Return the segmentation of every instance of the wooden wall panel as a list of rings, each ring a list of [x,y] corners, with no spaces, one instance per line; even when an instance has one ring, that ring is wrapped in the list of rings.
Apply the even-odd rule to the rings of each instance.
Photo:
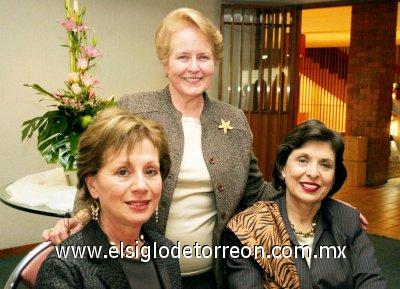
[[[300,24],[300,10],[293,8],[272,8],[231,4],[222,4],[221,29],[224,39],[224,57],[220,64],[219,99],[244,110],[254,136],[253,140],[254,152],[259,160],[259,166],[266,179],[270,181],[277,146],[295,124],[298,100],[299,91],[298,86],[299,80],[298,75]]]

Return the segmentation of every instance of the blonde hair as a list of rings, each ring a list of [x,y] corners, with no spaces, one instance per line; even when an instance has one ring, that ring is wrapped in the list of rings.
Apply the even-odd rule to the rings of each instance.
[[[170,43],[171,35],[183,28],[190,26],[197,28],[207,37],[212,45],[214,60],[221,60],[223,55],[223,39],[221,34],[214,24],[199,11],[189,8],[180,8],[169,13],[162,21],[157,31],[155,41],[156,45],[157,55],[161,63],[165,64],[170,54]]]
[[[89,208],[93,201],[85,182],[86,175],[95,175],[103,165],[110,150],[118,155],[125,146],[128,152],[132,151],[137,143],[147,138],[151,142],[152,142],[158,153],[162,180],[166,178],[169,172],[171,166],[170,151],[163,128],[158,122],[141,118],[121,109],[115,108],[110,108],[104,110],[97,115],[84,133],[80,137],[77,158],[78,191],[75,211],[80,209]]]

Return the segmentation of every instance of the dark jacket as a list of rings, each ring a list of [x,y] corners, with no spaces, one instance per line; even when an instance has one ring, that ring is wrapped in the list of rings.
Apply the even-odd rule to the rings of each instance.
[[[294,258],[302,289],[324,288],[357,289],[382,289],[387,288],[387,283],[381,272],[374,255],[374,249],[366,234],[361,227],[358,211],[337,201],[328,198],[323,201],[319,213],[314,239],[311,264],[309,268],[305,259],[300,257]],[[228,257],[227,264],[230,275],[231,288],[251,289],[263,288],[263,282],[264,272],[258,264],[252,258],[248,259],[243,258],[235,259]],[[299,245],[290,224],[286,208],[285,196],[276,199],[286,229],[289,235],[291,246]],[[228,236],[228,245],[240,245],[238,238],[233,238],[231,231]],[[336,251],[331,247],[328,257],[324,246],[335,246]]]
[[[58,247],[68,248],[88,246],[102,248],[102,253],[97,257],[88,255],[87,250],[82,258],[74,258],[71,253],[66,257],[58,258],[56,250],[51,253],[40,268],[35,288],[51,289],[52,288],[94,288],[98,289],[105,288],[128,289],[130,286],[120,263],[118,259],[103,257],[110,247],[108,239],[99,226],[97,222],[91,221],[83,230],[71,236],[61,243]],[[157,254],[156,258],[152,258],[159,278],[160,283],[163,289],[172,289],[181,288],[181,280],[178,259],[170,258],[160,258]],[[173,246],[171,242],[156,232],[144,231],[144,237],[149,246],[153,247],[156,241],[157,247],[164,246]]]

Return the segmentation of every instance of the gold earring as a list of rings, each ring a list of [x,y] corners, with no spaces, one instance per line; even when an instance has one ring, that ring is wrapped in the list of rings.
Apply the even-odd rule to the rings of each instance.
[[[92,220],[98,221],[99,209],[99,205],[96,199],[94,199],[94,201],[92,205],[91,206],[92,216]]]

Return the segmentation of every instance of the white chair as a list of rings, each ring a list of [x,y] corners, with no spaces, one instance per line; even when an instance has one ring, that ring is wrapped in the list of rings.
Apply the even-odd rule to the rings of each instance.
[[[4,289],[16,289],[19,283],[22,279],[28,288],[33,288],[34,283],[36,279],[37,274],[41,265],[48,255],[53,249],[51,241],[47,241],[42,243],[38,245],[29,252],[17,265],[11,274],[6,283]]]

